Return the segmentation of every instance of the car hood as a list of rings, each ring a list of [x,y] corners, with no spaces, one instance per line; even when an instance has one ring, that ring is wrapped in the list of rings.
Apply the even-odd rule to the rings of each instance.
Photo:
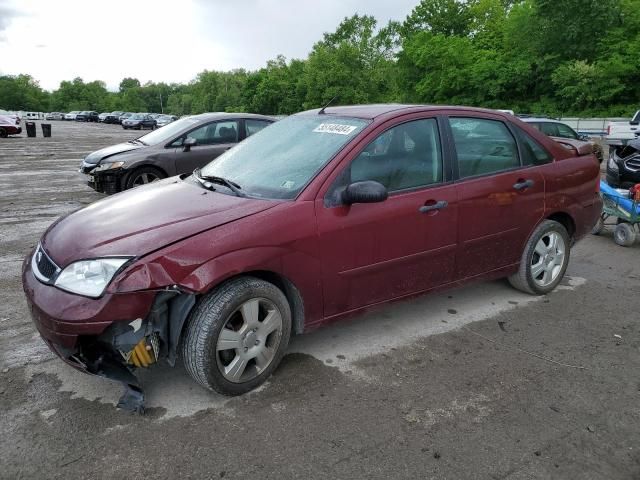
[[[91,153],[85,157],[84,161],[89,164],[98,164],[102,160],[111,156],[133,150],[138,149],[146,145],[135,144],[129,143],[123,143],[104,148]]]
[[[190,182],[173,177],[109,197],[68,215],[52,225],[42,237],[42,245],[51,258],[62,268],[77,260],[110,256],[143,256],[165,246],[218,226],[261,212],[277,205],[275,201],[244,198],[208,191]]]

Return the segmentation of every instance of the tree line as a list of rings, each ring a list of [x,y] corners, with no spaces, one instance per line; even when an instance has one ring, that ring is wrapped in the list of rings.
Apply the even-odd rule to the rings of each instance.
[[[322,105],[336,96],[336,104],[399,102],[465,105],[510,109],[520,112],[551,115],[628,116],[640,106],[640,0],[422,0],[404,21],[379,25],[374,17],[357,14],[342,21],[334,32],[324,34],[305,59],[287,59],[280,55],[258,70],[202,71],[188,84],[148,82],[142,85],[136,78],[123,78],[117,92],[110,92],[103,81],[84,82],[81,78],[61,82],[58,89],[47,93],[30,75],[0,76],[0,109],[68,112],[74,110],[167,112],[179,115],[216,111],[245,111],[267,114],[288,114]]]

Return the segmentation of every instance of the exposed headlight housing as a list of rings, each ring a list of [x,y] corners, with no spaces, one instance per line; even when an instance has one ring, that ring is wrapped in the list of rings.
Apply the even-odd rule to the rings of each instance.
[[[105,258],[89,260],[84,260],[73,263],[68,266],[60,273],[55,281],[54,285],[59,288],[69,292],[94,298],[100,297],[109,283],[122,266],[129,261],[131,257],[124,258]]]

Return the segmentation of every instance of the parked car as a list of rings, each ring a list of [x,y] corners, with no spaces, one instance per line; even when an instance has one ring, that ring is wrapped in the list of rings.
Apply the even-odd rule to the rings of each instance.
[[[202,167],[246,137],[273,122],[273,118],[260,115],[221,113],[219,114],[205,114],[194,116],[174,122],[163,128],[149,133],[135,140],[105,148],[87,155],[82,162],[80,171],[88,175],[88,184],[97,191],[110,194],[170,176],[192,172],[196,168]]]
[[[623,145],[611,147],[610,154],[607,164],[606,173],[606,180],[609,185],[615,188],[627,189],[632,187],[636,184],[640,184],[640,139],[634,139]]]
[[[122,121],[122,127],[125,129],[137,129],[141,130],[147,128],[153,130],[156,128],[156,122],[149,114],[143,113],[136,113],[127,118]]]
[[[44,114],[41,112],[26,112],[25,111],[24,116],[26,120],[31,121],[41,120],[45,118]]]
[[[83,111],[76,115],[76,116],[75,120],[81,122],[98,122],[99,120],[99,116],[97,112],[93,111]]]
[[[625,146],[630,140],[634,140],[640,133],[640,109],[634,115],[630,121],[626,122],[609,122],[607,128],[606,143],[612,147],[616,147]]]
[[[103,112],[98,115],[99,122],[101,123],[105,123],[105,120],[108,115],[110,115],[111,114],[107,112]]]
[[[156,113],[150,113],[149,115],[154,119],[156,119],[164,114]]]
[[[553,119],[536,117],[521,117],[521,120],[532,125],[532,126],[548,136],[558,138],[564,138],[583,141],[592,144],[593,152],[600,163],[602,163],[604,156],[603,150],[600,144],[591,140],[587,135],[582,135],[578,133],[571,127],[559,121]]]
[[[119,124],[120,122],[120,117],[123,113],[124,112],[120,112],[116,111],[117,112],[106,113],[104,118],[103,123],[110,124]]]
[[[552,291],[564,277],[573,243],[587,234],[600,216],[602,202],[598,193],[599,167],[589,147],[568,150],[515,117],[488,110],[451,107],[376,105],[324,108],[290,116],[269,126],[191,175],[168,178],[92,204],[52,224],[23,265],[23,285],[35,325],[53,351],[77,369],[127,382],[131,389],[120,404],[133,410],[142,409],[142,393],[134,372],[166,358],[171,365],[179,354],[189,374],[202,386],[229,395],[243,394],[266,381],[280,361],[292,336],[377,305],[470,281],[508,277],[513,287],[538,296]],[[148,135],[160,135],[183,124],[176,122]]]
[[[73,120],[75,120],[78,114],[80,114],[80,111],[72,111],[66,114],[65,115],[64,119],[68,121]]]
[[[131,112],[123,112],[119,117],[119,123],[122,124],[123,120],[127,119],[133,115],[135,114]]]
[[[46,120],[64,120],[64,114],[59,112],[50,112],[52,113],[48,113],[45,117]]]
[[[162,127],[178,119],[176,118],[178,117],[171,115],[162,115],[156,118],[156,126],[158,127]]]
[[[0,138],[6,138],[10,135],[16,135],[21,133],[22,131],[19,118],[16,116],[0,115]]]

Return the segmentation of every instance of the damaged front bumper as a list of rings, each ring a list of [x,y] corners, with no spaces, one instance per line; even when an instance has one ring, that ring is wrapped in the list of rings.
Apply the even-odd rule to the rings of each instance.
[[[23,265],[23,285],[34,323],[40,334],[51,350],[69,365],[86,373],[105,377],[123,383],[125,391],[118,404],[119,408],[140,413],[144,412],[144,397],[142,387],[135,373],[137,368],[146,368],[165,358],[172,367],[176,360],[181,330],[188,315],[195,302],[195,295],[174,289],[114,294],[106,294],[96,300],[68,293],[40,282],[34,277],[28,261]]]
[[[122,168],[103,168],[106,166],[91,164],[82,161],[79,171],[87,176],[87,185],[100,193],[104,193],[109,195],[117,193],[122,190],[122,181],[127,172]],[[107,166],[112,164],[106,164]]]

